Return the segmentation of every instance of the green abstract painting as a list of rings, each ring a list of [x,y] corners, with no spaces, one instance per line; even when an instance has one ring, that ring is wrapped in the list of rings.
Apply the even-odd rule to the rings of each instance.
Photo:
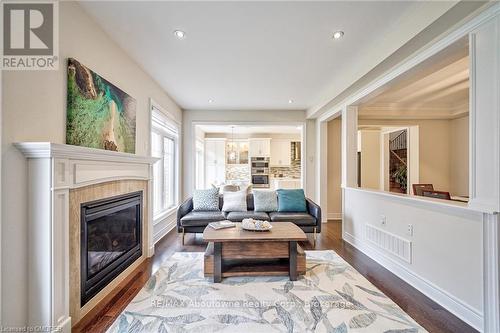
[[[135,153],[136,111],[136,100],[103,78],[74,59],[69,58],[68,63],[67,117],[66,144],[131,153]]]

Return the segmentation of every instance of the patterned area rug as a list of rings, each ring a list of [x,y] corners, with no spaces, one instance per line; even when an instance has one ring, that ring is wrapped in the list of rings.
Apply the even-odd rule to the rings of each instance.
[[[395,333],[425,332],[425,330],[346,262],[333,251],[306,251],[307,261],[307,274],[293,283],[286,277],[242,277],[226,278],[218,285],[203,277],[203,253],[176,253],[167,260],[112,325],[108,332],[197,332],[201,333],[212,332],[363,332],[374,333],[378,332]]]

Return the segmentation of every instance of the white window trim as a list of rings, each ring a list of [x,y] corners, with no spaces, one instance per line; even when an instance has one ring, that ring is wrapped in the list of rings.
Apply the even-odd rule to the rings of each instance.
[[[175,117],[158,103],[151,98],[150,97],[149,118],[149,156],[152,156],[152,134],[155,128],[153,122],[153,110],[156,110],[160,112],[162,117],[170,124],[174,124],[177,136],[164,132],[161,128],[156,128],[157,131],[174,140],[175,149],[174,174],[175,181],[174,188],[174,206],[165,209],[155,214],[152,207],[151,211],[153,215],[153,225],[156,225],[175,212],[179,206],[180,198],[180,169],[181,165],[180,160],[181,157],[180,152],[181,143],[180,145],[181,131],[182,127],[180,122],[175,119]],[[153,200],[150,200],[152,206]],[[158,122],[162,122],[160,118]]]

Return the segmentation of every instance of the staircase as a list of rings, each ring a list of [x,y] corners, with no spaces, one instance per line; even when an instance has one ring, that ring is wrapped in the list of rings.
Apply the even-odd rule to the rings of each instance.
[[[402,193],[406,193],[407,179],[407,130],[402,130],[390,134],[389,142],[390,160],[389,159],[390,191],[393,192]],[[396,177],[396,173],[402,173],[402,177]]]

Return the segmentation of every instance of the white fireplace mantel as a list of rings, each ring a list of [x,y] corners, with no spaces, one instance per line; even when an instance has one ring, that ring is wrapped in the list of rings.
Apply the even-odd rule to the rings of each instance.
[[[134,154],[118,152],[106,150],[63,144],[47,142],[20,142],[14,144],[27,158],[45,158],[49,157],[56,158],[68,158],[77,159],[96,160],[120,162],[124,162],[150,164],[154,163],[158,159]]]
[[[149,196],[151,197],[152,164],[158,159],[139,155],[47,142],[21,142],[13,144],[28,158],[29,188],[29,204],[28,251],[29,259],[28,268],[29,272],[28,289],[29,304],[28,315],[28,325],[33,326],[41,325],[61,328],[63,332],[71,332],[71,325],[69,294],[69,191],[75,188],[117,180],[148,180]],[[147,205],[149,212],[148,216],[149,234],[147,239],[148,257],[153,254],[152,220],[152,205]]]

